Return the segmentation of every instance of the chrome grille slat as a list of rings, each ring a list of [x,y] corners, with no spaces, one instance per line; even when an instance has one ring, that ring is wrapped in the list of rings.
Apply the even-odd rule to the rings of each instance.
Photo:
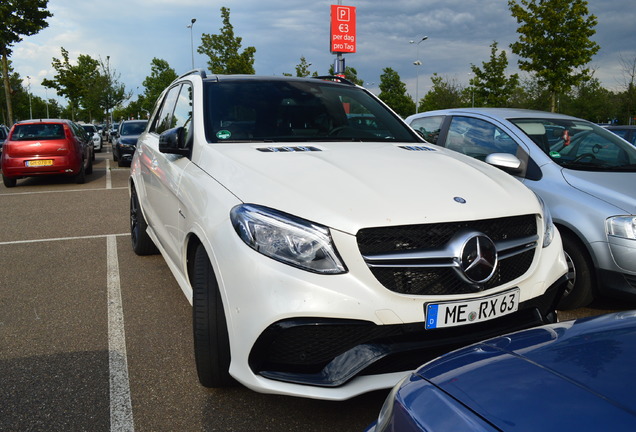
[[[528,270],[533,260],[539,241],[536,215],[525,215],[499,219],[394,227],[369,228],[361,230],[357,235],[359,248],[366,263],[379,282],[392,291],[405,294],[422,295],[437,295],[471,293],[481,289],[490,289],[516,279]],[[491,280],[480,286],[468,283],[458,276],[460,264],[457,255],[458,245],[453,243],[458,234],[467,231],[484,233],[494,241],[499,260],[498,267]]]

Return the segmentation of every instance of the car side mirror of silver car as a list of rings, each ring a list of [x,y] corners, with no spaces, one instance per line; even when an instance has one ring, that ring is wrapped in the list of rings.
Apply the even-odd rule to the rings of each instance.
[[[159,139],[159,151],[163,153],[187,156],[190,154],[190,149],[185,146],[184,127],[179,127],[167,130],[160,134]]]
[[[501,169],[506,172],[510,174],[518,174],[522,172],[521,162],[516,156],[508,153],[493,153],[486,156],[485,162],[496,167]]]

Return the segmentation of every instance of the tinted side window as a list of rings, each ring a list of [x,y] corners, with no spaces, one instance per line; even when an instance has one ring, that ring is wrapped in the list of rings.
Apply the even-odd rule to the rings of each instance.
[[[193,93],[192,88],[189,84],[184,84],[181,88],[181,90],[177,99],[175,108],[173,112],[172,127],[183,127],[189,132],[192,119],[192,97]]]
[[[177,100],[181,86],[182,85],[177,85],[169,90],[164,99],[162,107],[157,116],[153,121],[153,124],[150,131],[160,134],[166,130],[173,128],[173,113]]]
[[[441,126],[445,117],[443,116],[434,116],[430,117],[422,117],[414,119],[410,124],[412,128],[421,133],[425,140],[436,145],[438,138],[440,132]]]
[[[498,127],[493,124],[483,120],[469,117],[453,117],[451,123],[446,141],[446,147],[451,149],[481,160],[485,160],[486,156],[492,153],[509,153],[513,155],[517,153],[517,144],[508,134]]]

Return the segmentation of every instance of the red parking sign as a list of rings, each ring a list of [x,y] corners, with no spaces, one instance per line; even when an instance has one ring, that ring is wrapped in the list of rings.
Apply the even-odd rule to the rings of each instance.
[[[356,8],[351,6],[331,5],[331,53],[356,53]]]

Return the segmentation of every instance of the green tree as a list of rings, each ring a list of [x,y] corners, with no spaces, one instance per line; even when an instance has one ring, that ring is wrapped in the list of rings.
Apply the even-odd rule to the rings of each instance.
[[[13,112],[11,98],[11,91],[10,78],[8,64],[8,59],[11,53],[11,47],[22,40],[22,36],[29,36],[37,33],[48,26],[46,19],[53,15],[46,9],[49,0],[1,0],[0,5],[0,44],[0,49],[2,68],[2,73],[7,109],[8,124],[13,124]]]
[[[256,48],[252,47],[248,47],[240,53],[243,38],[235,36],[233,27],[230,22],[230,9],[222,6],[221,13],[223,20],[223,26],[220,34],[216,35],[203,34],[201,39],[202,43],[197,49],[198,53],[207,55],[209,58],[208,64],[211,71],[216,74],[254,74],[255,72],[253,65]]]
[[[560,111],[569,115],[589,120],[598,123],[605,123],[619,115],[619,106],[612,106],[612,101],[614,97],[613,93],[603,87],[598,79],[593,77],[589,79],[581,81],[578,85],[574,87],[570,93],[561,99],[560,107]]]
[[[105,64],[101,58],[100,61],[101,78],[104,85],[100,93],[100,105],[106,114],[106,122],[109,123],[112,119],[109,115],[111,110],[120,105],[131,97],[132,93],[126,91],[124,83],[120,83],[120,75],[115,69],[110,67],[110,56],[108,56]]]
[[[358,79],[357,71],[354,67],[345,66],[345,70],[344,74],[345,78],[346,79],[358,85],[362,86],[364,82],[365,81],[359,78]],[[329,69],[329,75],[334,76],[335,74],[335,70],[333,65],[331,65]]]
[[[471,69],[474,75],[470,82],[474,92],[471,96],[477,99],[478,105],[494,107],[506,107],[510,105],[509,96],[514,93],[515,88],[519,85],[519,78],[516,73],[507,77],[505,73],[508,63],[506,54],[503,50],[497,55],[497,49],[498,45],[496,41],[491,44],[491,50],[490,61],[482,63],[483,69],[471,64]]]
[[[380,77],[380,82],[379,87],[381,91],[378,97],[395,111],[399,115],[403,117],[407,117],[415,112],[415,104],[410,95],[407,94],[405,83],[401,81],[399,74],[392,68],[388,67],[383,69],[383,73]]]
[[[296,76],[299,77],[307,77],[311,75],[311,70],[310,72],[309,68],[312,64],[307,62],[305,57],[301,55],[300,59],[300,63],[296,66]]]
[[[87,55],[79,54],[76,64],[71,64],[68,51],[61,47],[62,60],[53,57],[52,64],[57,73],[53,80],[45,79],[42,81],[42,85],[56,90],[58,95],[66,97],[69,101],[72,115],[71,118],[75,120],[75,115],[81,104],[92,115],[91,111],[97,111],[100,105],[98,96],[94,92],[101,92],[105,81],[100,78],[99,68],[100,62]]]
[[[151,74],[144,79],[143,84],[144,88],[143,100],[142,100],[139,108],[147,112],[152,112],[155,104],[164,89],[170,85],[178,76],[174,69],[170,67],[169,63],[166,60],[155,58],[151,62]]]
[[[433,85],[421,101],[419,107],[420,112],[435,110],[439,109],[454,108],[461,107],[466,105],[465,96],[465,92],[462,86],[454,79],[444,79],[435,72],[431,78]]]
[[[599,49],[599,45],[589,39],[594,34],[597,19],[594,15],[590,15],[587,7],[588,1],[582,0],[509,0],[508,5],[513,16],[520,25],[517,30],[520,35],[519,40],[511,45],[512,51],[520,57],[519,66],[521,70],[535,73],[540,81],[538,82],[549,90],[551,111],[556,111],[557,95],[566,93],[574,86],[580,83],[585,77],[589,77],[589,70],[582,67],[591,61],[592,57]]]
[[[620,114],[617,116],[620,122],[624,124],[634,124],[634,120],[636,116],[636,57],[629,59],[627,59],[621,56],[620,61],[622,67],[623,81],[623,90],[618,97],[620,106]]]

